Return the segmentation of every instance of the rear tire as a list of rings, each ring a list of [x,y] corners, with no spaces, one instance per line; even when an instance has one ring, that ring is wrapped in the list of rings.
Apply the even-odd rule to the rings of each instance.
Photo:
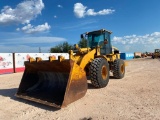
[[[97,88],[101,88],[106,87],[109,81],[109,65],[106,59],[102,58],[95,58],[91,64],[90,67],[90,76],[92,85],[96,87]]]
[[[124,77],[125,73],[125,65],[123,60],[122,59],[118,59],[114,61],[114,65],[113,76],[118,79],[120,79]]]

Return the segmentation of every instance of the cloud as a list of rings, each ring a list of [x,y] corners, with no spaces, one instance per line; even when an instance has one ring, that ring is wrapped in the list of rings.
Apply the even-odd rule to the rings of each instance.
[[[77,18],[84,18],[86,16],[91,16],[104,15],[113,14],[111,13],[115,12],[115,10],[109,9],[104,9],[97,12],[94,11],[94,9],[90,9],[86,10],[87,8],[87,6],[85,6],[81,3],[77,3],[75,4],[74,5],[74,13]]]
[[[105,15],[112,14],[115,10],[108,9],[104,9],[98,12],[94,12],[94,9],[89,9],[88,11],[87,9],[86,15],[91,16],[101,15]]]
[[[17,31],[23,31],[24,33],[28,33],[29,34],[41,32],[49,30],[51,27],[47,24],[49,23],[44,23],[46,24],[39,25],[35,27],[30,24],[28,24],[20,29],[21,28],[17,28]]]
[[[67,39],[60,37],[49,37],[45,36],[33,37],[23,36],[22,38],[22,35],[18,35],[17,33],[13,34],[15,33],[8,33],[8,38],[5,38],[1,39],[0,46],[1,50],[0,48],[0,53],[7,52],[38,52],[38,48],[41,47],[42,52],[49,52],[48,50],[55,45],[60,43],[64,41],[67,41]],[[0,35],[4,33],[0,32]]]
[[[57,18],[56,14],[54,17],[55,18]]]
[[[120,47],[122,51],[145,51],[150,50],[148,51],[153,51],[156,47],[159,48],[158,46],[160,46],[160,32],[154,32],[154,33],[143,35],[144,36],[131,35],[120,37],[118,37],[114,36],[112,40],[112,44],[116,46],[119,46]]]
[[[57,7],[62,8],[64,7],[61,5],[57,5]]]
[[[143,36],[131,35],[130,36],[118,37],[114,36],[112,41],[117,44],[153,44],[160,43],[160,32],[155,32],[151,34],[147,34]]]
[[[82,6],[84,5],[80,3],[76,3],[75,5],[74,3],[74,12],[76,17],[81,18],[85,16],[86,8],[88,7],[84,6]]]
[[[26,24],[30,23],[30,21],[37,17],[37,15],[41,14],[42,9],[44,8],[44,4],[42,0],[26,0],[18,4],[15,8],[11,8],[10,6],[3,6],[5,7],[1,10],[0,17],[0,25],[3,24],[3,25],[6,24],[4,25],[13,24],[23,24],[28,23]]]

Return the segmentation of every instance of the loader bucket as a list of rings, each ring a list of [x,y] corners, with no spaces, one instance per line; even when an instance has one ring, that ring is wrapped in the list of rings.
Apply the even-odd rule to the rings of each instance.
[[[55,60],[51,62],[47,61],[33,62],[25,62],[25,70],[22,78],[18,90],[16,94],[17,97],[25,99],[43,104],[51,106],[58,108],[62,108],[67,106],[69,104],[83,97],[85,94],[87,90],[87,80],[85,71],[78,66],[73,60],[67,60],[61,61]]]

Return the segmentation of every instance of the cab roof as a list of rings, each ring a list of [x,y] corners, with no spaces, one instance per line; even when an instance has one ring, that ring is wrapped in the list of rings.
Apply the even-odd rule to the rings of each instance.
[[[99,30],[88,32],[85,33],[87,34],[98,34],[107,32],[111,34],[112,32],[105,29],[101,29]]]

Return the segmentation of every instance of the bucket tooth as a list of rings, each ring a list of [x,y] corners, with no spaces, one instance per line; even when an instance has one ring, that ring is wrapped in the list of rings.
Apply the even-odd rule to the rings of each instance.
[[[51,62],[57,59],[56,58],[55,56],[54,56],[49,56],[49,61]]]
[[[29,60],[30,63],[37,61],[32,57],[30,57]]]
[[[38,62],[42,61],[42,58],[40,57],[36,57],[36,62]]]
[[[58,61],[60,62],[66,59],[65,58],[64,56],[63,56],[58,56]]]

